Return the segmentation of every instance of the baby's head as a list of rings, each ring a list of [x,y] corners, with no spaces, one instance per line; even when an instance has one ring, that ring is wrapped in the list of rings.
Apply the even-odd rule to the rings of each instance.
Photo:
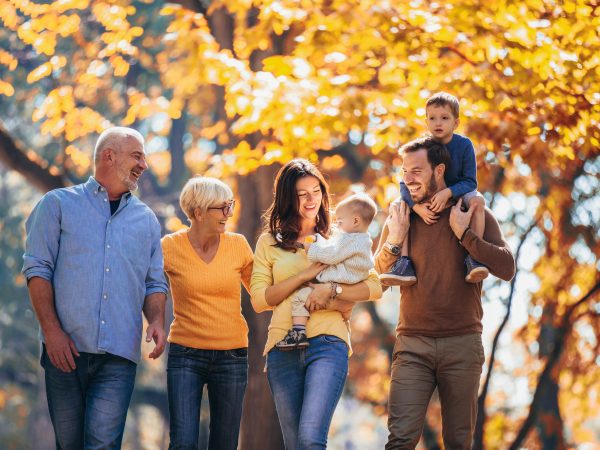
[[[370,197],[364,194],[355,194],[345,199],[337,205],[335,212],[337,226],[342,231],[347,233],[362,232],[367,232],[369,226],[377,212],[377,205]]]

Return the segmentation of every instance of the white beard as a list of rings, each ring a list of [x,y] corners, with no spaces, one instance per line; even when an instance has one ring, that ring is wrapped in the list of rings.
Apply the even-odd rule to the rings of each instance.
[[[118,167],[117,172],[119,179],[127,186],[128,190],[133,191],[137,190],[138,186],[138,180],[134,181],[130,178],[131,174],[131,171],[125,170],[121,167]]]

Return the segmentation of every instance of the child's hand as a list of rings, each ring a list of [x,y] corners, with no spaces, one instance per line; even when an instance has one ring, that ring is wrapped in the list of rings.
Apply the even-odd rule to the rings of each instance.
[[[307,253],[309,249],[312,244],[312,243],[316,242],[316,235],[310,235],[306,237],[303,243],[304,248]]]
[[[314,279],[321,271],[327,267],[327,265],[319,262],[313,262],[305,269],[299,273],[299,275],[304,283],[308,282]]]
[[[435,213],[441,212],[444,208],[448,200],[452,197],[452,193],[449,188],[445,188],[437,193],[431,198],[430,202],[431,204],[430,209]]]
[[[425,204],[419,203],[413,206],[413,210],[421,217],[426,224],[430,225],[437,222],[439,216],[436,214],[428,207],[429,203]]]

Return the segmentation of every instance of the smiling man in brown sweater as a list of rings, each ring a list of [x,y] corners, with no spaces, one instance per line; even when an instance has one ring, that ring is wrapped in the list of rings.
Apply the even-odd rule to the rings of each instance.
[[[421,435],[428,404],[434,389],[438,388],[442,412],[444,447],[449,450],[470,449],[477,415],[477,397],[484,356],[481,337],[482,327],[481,283],[471,284],[465,281],[463,261],[468,254],[488,267],[491,274],[507,281],[513,277],[515,272],[514,258],[503,236],[497,221],[489,210],[485,210],[485,232],[482,240],[468,228],[472,210],[462,211],[462,203],[460,199],[457,204],[449,203],[439,215],[435,223],[427,225],[402,202],[391,206],[375,257],[376,270],[380,273],[386,273],[399,256],[404,239],[408,239],[409,249],[419,280],[415,285],[401,287],[400,314],[392,362],[388,425],[390,433],[386,449],[414,449]],[[444,172],[451,160],[447,149],[429,136],[408,143],[402,147],[404,180],[414,201],[425,203],[437,192],[445,188]]]

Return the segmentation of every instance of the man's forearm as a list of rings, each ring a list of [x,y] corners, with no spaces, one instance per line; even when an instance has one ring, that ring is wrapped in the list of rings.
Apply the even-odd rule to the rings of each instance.
[[[391,242],[397,245],[402,246],[403,242],[398,243],[390,240],[389,235],[389,231],[387,225],[385,223],[379,242],[378,247],[374,256],[375,270],[380,274],[384,273],[390,270],[391,267],[398,257],[393,255],[384,249],[385,242],[389,240]]]
[[[166,294],[158,292],[157,293],[149,294],[145,299],[143,308],[143,312],[149,324],[150,323],[155,323],[160,325],[164,328],[165,314]]]
[[[32,277],[28,282],[28,289],[32,305],[44,334],[46,335],[55,330],[63,330],[56,312],[52,282],[40,277]]]

